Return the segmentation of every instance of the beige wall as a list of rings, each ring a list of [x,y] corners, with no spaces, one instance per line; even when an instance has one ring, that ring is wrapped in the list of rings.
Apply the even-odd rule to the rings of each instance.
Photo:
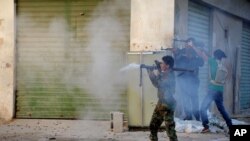
[[[171,47],[171,42],[173,37],[174,25],[174,0],[131,0],[131,20],[130,43],[130,51],[151,51],[160,50],[162,46],[164,48]]]
[[[14,112],[14,61],[14,22],[14,0],[1,0],[0,3],[0,120],[5,120],[7,121],[13,118]]]

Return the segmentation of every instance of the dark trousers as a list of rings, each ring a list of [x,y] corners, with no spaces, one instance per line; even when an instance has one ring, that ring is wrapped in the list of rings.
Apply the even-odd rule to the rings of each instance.
[[[225,109],[223,103],[223,93],[219,91],[211,90],[209,90],[208,93],[204,99],[201,105],[201,109],[200,112],[203,126],[206,128],[210,127],[208,126],[209,120],[208,121],[207,111],[210,106],[213,100],[214,101],[215,101],[217,108],[224,119],[225,120],[228,127],[232,125],[232,123],[231,119],[230,119],[228,114]]]
[[[199,81],[198,79],[191,78],[187,78],[185,79],[179,79],[179,83],[178,81],[179,87],[180,90],[179,90],[181,97],[179,98],[185,114],[185,119],[190,120],[192,119],[192,116],[193,114],[196,120],[200,120],[199,105],[199,99],[198,95]]]

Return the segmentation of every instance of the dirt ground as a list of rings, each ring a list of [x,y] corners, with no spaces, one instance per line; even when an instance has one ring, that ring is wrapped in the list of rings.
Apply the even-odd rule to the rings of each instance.
[[[30,119],[16,119],[8,123],[0,123],[0,141],[148,141],[149,131],[125,131],[121,133],[115,133],[111,131],[110,126],[110,121],[100,121],[78,120],[52,120]],[[229,141],[229,137],[222,133],[209,133],[205,134],[197,133],[177,133],[179,141]],[[168,141],[168,139],[165,132],[159,132],[159,141]]]

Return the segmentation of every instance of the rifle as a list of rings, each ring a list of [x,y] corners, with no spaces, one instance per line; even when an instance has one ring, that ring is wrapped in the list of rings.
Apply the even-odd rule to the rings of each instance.
[[[160,66],[161,62],[157,60],[153,61],[155,62],[155,65],[149,65],[141,64],[140,67],[140,82],[139,86],[142,86],[142,70],[143,68],[153,70],[159,70],[157,71],[161,72],[161,67]],[[173,71],[177,71],[188,72],[195,72],[195,70],[182,68],[172,68]]]
[[[194,72],[196,71],[191,69],[177,68],[173,68],[172,67],[173,71],[179,71],[190,72]]]
[[[154,70],[159,70],[157,71],[161,72],[161,67],[160,66],[161,62],[157,60],[155,60],[155,65],[150,66],[150,65],[141,64],[140,67],[141,68],[149,69]],[[172,68],[173,71],[184,71],[189,72],[193,72],[196,70],[181,68]]]

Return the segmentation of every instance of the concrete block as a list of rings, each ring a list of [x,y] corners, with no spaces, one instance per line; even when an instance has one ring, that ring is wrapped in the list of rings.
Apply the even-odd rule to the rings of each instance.
[[[111,130],[113,130],[113,132],[118,133],[120,133],[124,131],[123,129],[123,125],[124,115],[122,112],[111,112]]]

